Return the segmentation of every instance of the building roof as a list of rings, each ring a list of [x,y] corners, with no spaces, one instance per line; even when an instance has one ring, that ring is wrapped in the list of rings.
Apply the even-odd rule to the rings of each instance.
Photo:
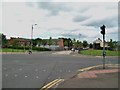
[[[101,43],[103,41],[99,38],[97,39],[92,43]]]
[[[21,38],[17,37],[19,38],[11,37],[10,40],[14,40],[21,41],[32,41],[29,39]]]

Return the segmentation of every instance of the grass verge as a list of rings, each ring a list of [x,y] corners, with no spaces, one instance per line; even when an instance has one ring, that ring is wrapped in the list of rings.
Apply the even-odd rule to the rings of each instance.
[[[87,55],[98,56],[102,56],[102,54],[103,50],[85,50],[78,52],[81,54]],[[118,53],[120,53],[120,51],[112,51],[106,50],[106,56],[120,56]]]
[[[25,52],[29,50],[16,49],[13,49],[5,48],[4,49],[0,49],[0,52]]]

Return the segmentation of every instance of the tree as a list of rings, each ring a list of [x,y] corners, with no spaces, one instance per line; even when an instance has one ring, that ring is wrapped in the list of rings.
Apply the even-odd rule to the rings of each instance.
[[[47,43],[47,40],[45,39],[44,40],[43,38],[42,43],[44,47]]]
[[[91,42],[89,45],[89,48],[93,48],[93,44]]]
[[[114,48],[113,40],[111,38],[109,44],[111,50],[115,49]]]
[[[73,42],[75,45],[76,40],[74,37]]]
[[[76,40],[78,41],[74,43],[76,44],[74,44],[76,48],[79,47],[79,40]]]
[[[36,46],[37,44],[39,47],[42,42],[42,39],[38,38],[37,38],[33,40],[33,46]]]
[[[52,37],[50,37],[49,40],[49,46],[53,45],[52,44]]]
[[[87,47],[88,45],[87,41],[85,39],[83,42],[83,47]]]
[[[73,46],[73,43],[71,39],[69,38],[62,38],[64,41],[64,46],[68,46],[68,50],[69,49]]]
[[[0,34],[0,46],[5,47],[7,47],[7,42],[6,35],[2,34]]]
[[[64,46],[68,46],[68,42],[66,40],[64,43]]]
[[[73,45],[73,43],[71,39],[69,37],[68,39],[68,43],[69,45],[67,46],[72,47]]]
[[[113,41],[111,38],[109,44],[111,50],[114,50],[118,48],[118,44],[117,46],[118,42],[117,41]]]

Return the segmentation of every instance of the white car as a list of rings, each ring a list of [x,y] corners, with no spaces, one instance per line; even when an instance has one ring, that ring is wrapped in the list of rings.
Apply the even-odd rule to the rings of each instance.
[[[70,50],[75,51],[75,49],[73,48]]]

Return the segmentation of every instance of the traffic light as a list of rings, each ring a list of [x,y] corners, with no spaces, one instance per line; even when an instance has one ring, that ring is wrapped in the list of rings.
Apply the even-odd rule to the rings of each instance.
[[[102,29],[101,34],[103,34],[104,36],[105,32],[105,25],[104,25],[100,27],[101,31]]]

